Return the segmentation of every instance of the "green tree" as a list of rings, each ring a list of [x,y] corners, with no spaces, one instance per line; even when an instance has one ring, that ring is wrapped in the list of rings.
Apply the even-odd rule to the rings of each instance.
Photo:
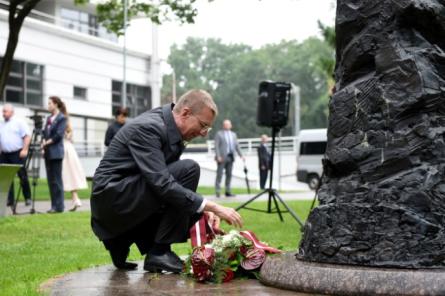
[[[173,45],[168,61],[176,73],[177,87],[178,96],[191,88],[202,88],[211,92],[218,106],[220,113],[215,123],[215,130],[219,129],[224,118],[231,119],[235,129],[241,137],[256,137],[263,133],[271,133],[269,128],[260,127],[256,126],[256,112],[258,89],[259,82],[263,80],[283,81],[292,82],[301,87],[302,128],[326,127],[327,118],[327,99],[326,92],[327,86],[325,72],[320,66],[319,59],[323,57],[329,57],[331,52],[328,46],[322,41],[316,38],[310,38],[301,43],[290,41],[265,46],[260,49],[254,50],[250,47],[242,44],[223,44],[219,39],[207,39],[189,38],[183,46]],[[162,98],[166,102],[171,100],[171,75],[165,75],[163,79]],[[290,123],[283,131],[283,135],[292,135],[292,128],[294,112],[292,107]]]
[[[192,23],[197,12],[193,5],[196,0],[188,0],[176,1],[172,0],[148,1],[144,1],[128,0],[128,19],[138,15],[144,16],[150,18],[154,23],[158,23],[171,20],[173,17],[181,22]],[[24,20],[41,0],[10,0],[8,9],[9,13],[8,17],[9,29],[8,39],[5,53],[0,66],[0,94],[3,94],[11,68],[16,48],[19,40],[19,36]],[[124,22],[124,0],[108,0],[97,5],[98,20],[109,30],[119,35],[123,34]],[[86,4],[90,0],[73,0],[75,4]]]

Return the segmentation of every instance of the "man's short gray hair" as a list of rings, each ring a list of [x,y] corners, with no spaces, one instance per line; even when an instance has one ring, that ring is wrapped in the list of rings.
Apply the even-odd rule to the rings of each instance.
[[[197,89],[192,89],[187,92],[179,98],[173,110],[175,113],[179,113],[184,107],[190,108],[193,114],[198,114],[202,110],[204,106],[208,107],[216,117],[218,113],[218,109],[211,95],[207,92],[203,90]]]

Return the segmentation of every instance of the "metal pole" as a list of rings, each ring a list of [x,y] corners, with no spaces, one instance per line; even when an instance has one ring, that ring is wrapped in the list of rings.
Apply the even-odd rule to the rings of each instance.
[[[151,68],[151,74],[152,79],[151,83],[152,87],[152,108],[156,107],[161,106],[161,96],[160,92],[161,76],[160,72],[161,62],[159,58],[158,49],[158,28],[156,24],[152,22],[152,45]]]
[[[281,166],[281,148],[282,144],[281,139],[281,130],[280,130],[278,135],[279,139],[278,152],[278,189],[280,192],[282,188],[281,179],[282,175]]]
[[[127,0],[124,0],[124,31],[123,36],[124,40],[123,51],[123,77],[122,90],[121,101],[122,107],[126,107],[127,96],[126,79],[126,62],[127,54],[126,39],[127,23],[128,13]]]
[[[176,103],[176,78],[175,69],[173,69],[172,76],[172,97],[173,103]]]
[[[294,86],[295,98],[295,125],[295,136],[298,136],[300,131],[300,87],[298,86]]]

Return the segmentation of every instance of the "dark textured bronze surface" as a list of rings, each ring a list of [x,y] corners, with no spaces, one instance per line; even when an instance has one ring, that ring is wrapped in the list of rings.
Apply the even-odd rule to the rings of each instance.
[[[407,296],[412,295],[445,295],[445,271],[428,269],[417,270],[389,268],[355,267],[344,265],[324,264],[295,260],[295,253],[287,253],[287,254],[269,257],[263,265],[261,271],[261,283],[280,288],[293,290],[302,292],[335,295],[403,295]]]
[[[313,210],[307,221],[299,250],[299,258],[307,261],[368,266],[419,268],[445,268],[445,144],[444,140],[445,126],[445,2],[438,0],[386,0],[378,1],[338,0],[336,26],[337,41],[336,90],[330,102],[327,155],[324,165],[325,175],[319,194],[320,206]]]

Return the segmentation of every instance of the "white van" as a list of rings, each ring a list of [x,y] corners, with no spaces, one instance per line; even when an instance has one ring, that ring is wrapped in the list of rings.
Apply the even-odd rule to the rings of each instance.
[[[309,129],[305,130],[301,130],[298,137],[297,156],[297,168],[296,175],[299,182],[307,183],[309,187],[313,190],[317,189],[320,184],[320,179],[322,175],[322,159],[325,153],[327,142],[327,129]]]

